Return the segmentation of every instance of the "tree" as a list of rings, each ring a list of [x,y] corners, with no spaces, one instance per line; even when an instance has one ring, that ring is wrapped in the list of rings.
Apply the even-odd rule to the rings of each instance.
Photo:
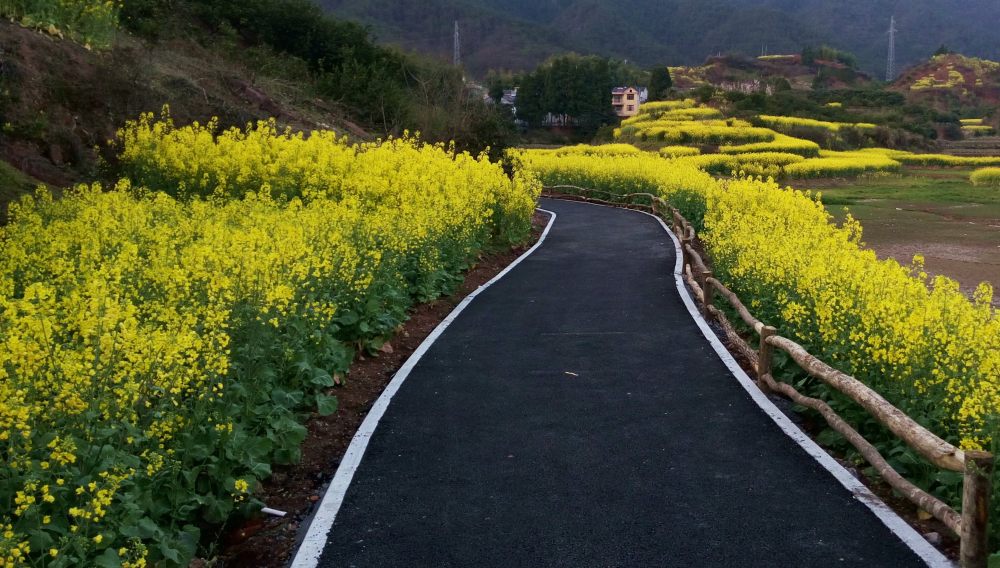
[[[613,87],[636,83],[644,75],[640,71],[619,61],[593,56],[582,56],[574,54],[551,57],[536,69],[521,76],[518,94],[518,116],[537,126],[547,113],[568,115],[573,118],[583,134],[596,132],[599,127],[615,120],[611,103],[611,91]]]
[[[948,55],[954,52],[944,44],[940,44],[942,45],[934,52],[934,56]]]
[[[774,92],[786,92],[792,90],[792,86],[788,79],[784,77],[779,77],[773,81]]]
[[[663,100],[667,98],[673,85],[672,79],[669,70],[666,66],[659,66],[650,70],[649,99],[651,101]]]
[[[518,86],[521,77],[509,71],[503,70],[492,70],[488,72],[485,82],[490,98],[497,103],[501,101],[504,91],[512,89]]]

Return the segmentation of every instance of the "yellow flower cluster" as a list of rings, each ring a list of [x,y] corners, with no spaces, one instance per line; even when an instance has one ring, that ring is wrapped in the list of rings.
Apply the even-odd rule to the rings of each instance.
[[[703,175],[687,158],[656,162],[631,157],[630,161],[595,158],[528,157],[524,161],[548,184],[571,180],[576,185],[623,193],[655,189],[704,230],[702,235],[719,276],[747,302],[758,317],[777,326],[782,333],[798,340],[822,359],[864,381],[935,432],[966,448],[986,447],[996,435],[988,419],[1000,406],[1000,319],[991,307],[992,288],[981,284],[972,302],[962,294],[955,282],[941,276],[929,281],[918,260],[911,268],[890,260],[881,260],[860,244],[861,226],[851,218],[838,228],[817,197],[754,178],[718,181]],[[835,155],[818,160],[849,160],[857,157]],[[858,154],[888,160],[876,152]],[[790,169],[811,161],[807,160],[785,166]]]
[[[606,156],[629,155],[634,155],[639,154],[643,151],[630,144],[619,143],[617,144],[607,144],[594,146],[585,144],[563,147],[552,151],[557,155],[569,155],[573,154],[586,155]]]
[[[783,172],[786,166],[806,161],[802,156],[795,154],[775,152],[761,152],[757,153],[733,154],[708,154],[681,158],[676,161],[687,165],[692,165],[710,173],[718,175],[751,175],[769,177],[779,177]]]
[[[961,293],[956,283],[941,276],[928,283],[919,262],[909,268],[892,261],[882,261],[860,245],[861,226],[849,218],[842,228],[834,226],[821,203],[808,194],[779,188],[775,183],[739,179],[708,195],[705,239],[716,268],[743,298],[751,300],[760,318],[779,322],[782,333],[789,333],[837,367],[860,378],[940,434],[971,449],[987,445],[994,434],[988,431],[987,416],[1000,408],[1000,320],[989,306],[993,290],[984,283],[972,303]]]
[[[825,121],[805,118],[764,115],[760,115],[759,120],[767,126],[776,129],[785,129],[797,127],[819,129],[833,132],[837,132],[845,128],[853,128],[863,130],[874,130],[878,126],[870,123],[845,123]]]
[[[623,126],[615,131],[615,137],[621,139],[633,139],[664,142],[671,144],[709,144],[713,145],[730,144],[739,144],[774,141],[776,133],[770,129],[753,127],[745,121],[734,119],[726,120],[659,120]]]
[[[693,99],[686,99],[677,101],[655,101],[644,103],[641,107],[641,114],[656,117],[665,112],[682,109],[689,109],[697,106],[697,102]]]
[[[687,157],[700,155],[701,151],[697,147],[683,146],[666,146],[659,149],[660,155],[669,158]]]
[[[897,161],[883,154],[872,152],[839,152],[822,150],[819,157],[788,165],[784,169],[784,174],[791,178],[812,178],[853,177],[872,172],[898,172],[902,165]]]
[[[643,153],[639,155],[610,158],[576,155],[558,156],[548,152],[535,150],[528,150],[517,153],[525,167],[539,174],[546,185],[571,185],[608,191],[615,194],[634,192],[657,194],[667,193],[674,190],[680,191],[713,183],[712,177],[705,172],[686,164],[678,167],[673,164],[689,159],[665,160],[654,153]]]
[[[650,121],[698,121],[719,119],[723,118],[723,113],[717,109],[703,106],[698,107],[680,108],[657,112],[644,112],[634,117],[627,119],[621,123],[624,125],[633,124]]]
[[[912,153],[906,154],[900,154],[892,157],[901,164],[920,166],[951,167],[981,167],[1000,166],[1000,157],[994,156],[958,156],[943,154],[916,154]]]
[[[993,127],[988,125],[966,125],[962,127],[962,131],[965,135],[978,136],[986,136],[994,133]]]
[[[241,197],[247,193],[266,193],[277,198],[306,197],[338,197],[345,179],[345,169],[352,165],[359,148],[347,144],[330,131],[316,131],[307,136],[301,132],[279,130],[274,120],[261,122],[244,130],[231,129],[219,134],[215,121],[205,125],[197,123],[176,129],[165,106],[162,120],[158,120],[151,114],[145,114],[137,121],[130,121],[119,131],[120,159],[132,179],[141,181],[144,186],[185,197],[196,195],[202,196]]]
[[[820,145],[812,141],[796,138],[784,134],[776,133],[773,141],[739,145],[726,145],[719,148],[719,153],[738,154],[761,152],[776,152],[797,154],[809,158],[818,156],[820,151]]]
[[[1000,187],[1000,168],[993,167],[995,168],[984,168],[976,170],[971,174],[970,179],[973,184],[977,186],[987,186]]]
[[[252,385],[240,383],[261,368],[242,330],[268,328],[276,339],[254,349],[273,349],[282,337],[305,353],[277,351],[276,360],[294,369],[309,368],[306,384],[332,385],[331,373],[344,373],[354,346],[377,342],[398,326],[412,302],[449,291],[460,273],[489,242],[512,242],[525,238],[540,186],[534,178],[517,172],[512,178],[490,161],[405,138],[353,147],[325,132],[306,137],[276,130],[271,122],[213,137],[209,128],[180,128],[146,119],[124,129],[123,159],[137,179],[160,193],[123,180],[117,187],[79,186],[57,200],[43,190],[11,207],[11,223],[0,229],[0,449],[3,456],[0,502],[17,503],[0,514],[0,526],[6,527],[0,557],[41,563],[50,546],[29,552],[22,545],[44,525],[69,528],[50,547],[66,561],[90,566],[97,552],[126,545],[125,564],[143,566],[146,548],[125,542],[120,529],[137,521],[134,506],[121,506],[139,499],[194,499],[217,504],[219,515],[233,508],[229,491],[248,492],[248,454],[263,472],[270,455],[250,441],[292,420],[302,396],[271,372]],[[213,456],[215,473],[232,471],[243,482],[204,490],[205,476],[188,477],[193,446]],[[256,414],[260,395],[269,403],[278,391],[288,392],[280,402],[280,421]],[[302,361],[330,359],[343,351],[349,356],[335,368],[314,369]],[[218,498],[193,496],[194,489],[213,492]],[[192,520],[181,517],[164,523],[167,528]],[[160,502],[163,514],[183,514]],[[187,515],[199,515],[197,507],[185,505]]]
[[[939,79],[933,74],[926,75],[917,79],[911,86],[910,89],[916,91],[932,89],[952,89],[966,83],[964,75],[959,71],[955,69],[953,64],[949,64],[946,68],[948,75],[947,79]]]

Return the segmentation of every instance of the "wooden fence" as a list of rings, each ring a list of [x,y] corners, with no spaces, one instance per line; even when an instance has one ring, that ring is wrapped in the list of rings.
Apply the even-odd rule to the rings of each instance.
[[[988,519],[994,456],[987,452],[963,450],[938,437],[888,402],[883,397],[860,381],[826,364],[793,340],[780,336],[777,329],[756,319],[737,295],[716,278],[694,246],[697,235],[690,223],[674,208],[657,196],[647,193],[615,194],[607,191],[564,185],[545,187],[546,194],[558,196],[565,192],[584,201],[648,211],[669,222],[681,245],[683,257],[683,275],[706,319],[714,319],[723,330],[731,348],[744,358],[755,371],[758,386],[764,391],[781,394],[797,404],[817,411],[835,431],[844,436],[891,487],[917,506],[939,520],[960,538],[960,565],[964,568],[986,568],[988,561]],[[824,401],[801,394],[791,385],[779,381],[771,374],[775,350],[785,351],[808,374],[848,397],[867,411],[885,427],[929,462],[942,469],[962,473],[964,480],[961,512],[916,486],[894,470],[878,450]],[[753,346],[740,334],[715,302],[720,298],[728,302],[756,337]],[[611,200],[589,197],[594,194],[609,196]]]

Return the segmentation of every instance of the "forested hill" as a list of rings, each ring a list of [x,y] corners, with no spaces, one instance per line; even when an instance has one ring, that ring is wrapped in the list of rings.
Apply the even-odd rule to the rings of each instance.
[[[462,27],[463,60],[470,71],[478,75],[490,68],[523,69],[534,65],[549,55],[567,50],[617,57],[644,65],[665,62],[675,65],[700,63],[710,54],[731,51],[758,54],[765,45],[769,53],[790,53],[810,44],[824,43],[856,53],[864,70],[881,75],[884,71],[889,19],[894,13],[900,33],[896,44],[900,68],[926,58],[942,44],[966,54],[996,59],[1000,56],[1000,45],[996,41],[996,22],[1000,21],[1000,4],[994,0],[879,0],[859,2],[828,0],[316,0],[334,13],[370,24],[381,40],[446,57],[451,55],[453,22],[458,19]]]

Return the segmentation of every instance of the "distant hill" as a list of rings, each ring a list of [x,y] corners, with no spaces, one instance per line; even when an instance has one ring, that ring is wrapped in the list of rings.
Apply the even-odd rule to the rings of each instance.
[[[945,107],[983,107],[989,110],[1000,106],[1000,63],[956,54],[938,55],[925,62],[908,69],[893,83],[892,88],[907,95],[911,100],[915,99]]]
[[[825,43],[857,54],[862,69],[877,76],[884,74],[889,16],[895,14],[900,32],[897,47],[900,69],[929,56],[941,44],[970,55],[1000,59],[1000,45],[996,41],[996,22],[1000,21],[1000,4],[994,0],[884,0],[853,2],[834,0],[317,0],[321,5],[339,15],[368,23],[382,40],[447,58],[451,55],[453,22],[458,19],[462,28],[463,62],[477,76],[492,68],[522,69],[533,66],[549,55],[568,50],[627,59],[641,65],[693,65],[702,63],[709,55],[734,51],[756,55],[764,48],[770,53],[795,53],[805,46]]]
[[[762,90],[762,83],[774,87],[776,79],[786,79],[790,88],[798,90],[811,90],[819,85],[827,89],[837,89],[861,87],[871,83],[872,78],[866,74],[834,61],[816,60],[805,65],[799,54],[752,57],[728,55],[709,57],[704,64],[697,66],[670,66],[674,87],[684,90],[710,85],[727,90],[758,92]]]

